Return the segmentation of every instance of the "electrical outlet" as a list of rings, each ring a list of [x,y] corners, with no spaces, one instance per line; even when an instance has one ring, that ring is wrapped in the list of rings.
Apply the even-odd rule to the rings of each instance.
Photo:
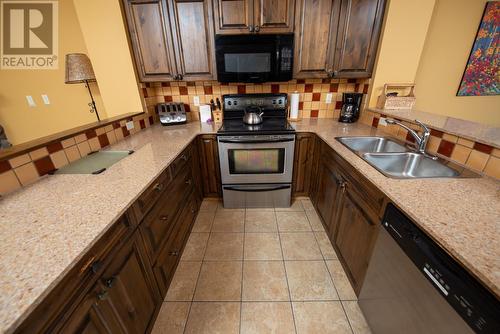
[[[45,105],[50,105],[50,101],[48,95],[44,94],[41,95],[43,101]]]
[[[32,96],[26,96],[26,98],[27,102],[30,107],[36,107],[36,104]]]
[[[326,104],[330,104],[332,101],[332,95],[334,94],[330,93],[327,93],[326,96]]]
[[[379,118],[379,123],[377,124],[381,125],[386,126],[388,125],[386,120],[388,119],[386,118],[383,117]]]
[[[130,121],[126,123],[126,126],[127,130],[131,130],[134,129],[134,122],[132,121]]]
[[[195,106],[199,106],[200,105],[200,101],[199,96],[194,96],[193,99],[193,103]]]

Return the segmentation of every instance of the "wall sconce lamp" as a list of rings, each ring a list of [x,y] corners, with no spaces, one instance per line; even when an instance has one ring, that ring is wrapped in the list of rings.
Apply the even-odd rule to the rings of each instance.
[[[95,112],[97,118],[99,122],[100,119],[92,93],[90,87],[89,82],[96,82],[95,75],[89,58],[85,54],[79,53],[66,54],[65,81],[66,84],[85,83],[89,93],[91,100],[88,104],[90,108],[91,113]]]

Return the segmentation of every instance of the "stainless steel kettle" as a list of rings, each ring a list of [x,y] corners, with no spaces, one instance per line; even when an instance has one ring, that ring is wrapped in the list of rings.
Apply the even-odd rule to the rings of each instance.
[[[252,125],[259,124],[263,122],[263,117],[262,117],[264,113],[260,107],[256,106],[250,106],[245,109],[245,113],[243,117],[243,122],[246,124]]]

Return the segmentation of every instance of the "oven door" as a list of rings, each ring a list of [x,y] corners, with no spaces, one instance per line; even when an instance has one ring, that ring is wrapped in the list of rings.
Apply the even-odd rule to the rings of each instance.
[[[295,135],[285,135],[281,136],[219,136],[218,139],[222,184],[239,184],[292,183],[292,178],[293,161],[295,141]]]

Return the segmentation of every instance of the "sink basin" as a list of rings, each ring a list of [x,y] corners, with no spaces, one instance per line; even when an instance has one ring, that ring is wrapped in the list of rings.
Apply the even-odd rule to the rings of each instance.
[[[403,153],[392,153],[388,154],[380,153],[366,153],[362,155],[362,158],[369,163],[386,176],[397,178],[422,178],[445,177],[457,177],[461,174],[454,169],[453,169],[438,161],[428,157],[422,154],[410,152]]]
[[[390,138],[384,137],[378,137],[375,136],[371,137],[338,137],[337,140],[350,149],[357,152],[371,152],[375,153],[382,152],[380,153],[401,152],[407,152],[410,150],[404,146],[404,144],[398,142]]]

